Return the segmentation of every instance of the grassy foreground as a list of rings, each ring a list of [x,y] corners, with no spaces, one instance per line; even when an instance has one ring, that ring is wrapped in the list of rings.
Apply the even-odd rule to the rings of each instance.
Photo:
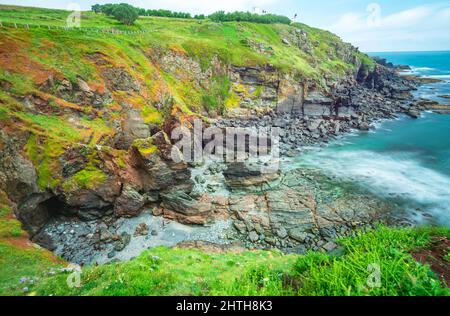
[[[328,254],[313,252],[303,256],[293,255],[284,255],[277,251],[249,251],[241,253],[206,253],[199,250],[158,248],[149,250],[129,262],[84,268],[80,275],[80,287],[68,287],[67,279],[73,279],[73,272],[60,272],[61,265],[37,253],[37,249],[19,250],[11,245],[0,243],[0,295],[21,295],[25,286],[29,289],[26,295],[244,295],[297,295],[308,296],[323,295],[327,296],[348,295],[397,295],[401,296],[418,295],[450,295],[450,289],[441,283],[428,265],[423,265],[415,261],[411,254],[420,249],[425,249],[436,236],[450,238],[449,229],[426,228],[416,229],[393,229],[380,226],[376,231],[358,233],[356,237],[340,240],[342,248],[334,254]],[[23,285],[18,281],[24,277],[32,277],[32,285],[28,279]],[[379,266],[380,276],[375,275]]]

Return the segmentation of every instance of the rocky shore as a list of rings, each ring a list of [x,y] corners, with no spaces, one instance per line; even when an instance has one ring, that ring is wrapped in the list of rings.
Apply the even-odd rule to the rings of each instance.
[[[393,202],[382,200],[350,184],[337,181],[315,170],[300,169],[261,174],[261,164],[257,162],[223,164],[217,163],[191,164],[184,160],[168,135],[179,125],[191,126],[194,116],[178,114],[170,97],[157,106],[171,113],[161,128],[145,123],[141,112],[123,102],[123,122],[115,124],[113,136],[94,146],[76,143],[62,147],[46,156],[38,155],[34,147],[44,147],[37,137],[32,138],[26,130],[11,134],[6,127],[0,130],[0,188],[15,206],[14,211],[33,241],[76,263],[102,263],[114,260],[126,260],[149,247],[198,240],[225,244],[237,242],[248,248],[278,248],[288,252],[302,253],[309,249],[331,251],[336,248],[335,238],[350,234],[358,227],[369,227],[378,221],[408,224]],[[195,77],[199,85],[209,85],[213,73],[226,76],[230,83],[229,108],[223,116],[213,112],[202,115],[207,124],[218,127],[280,128],[281,158],[298,155],[303,147],[324,143],[353,129],[368,130],[376,120],[394,118],[401,112],[417,119],[422,111],[431,109],[443,113],[448,110],[431,101],[414,99],[411,93],[422,82],[400,76],[397,68],[388,65],[363,63],[354,47],[339,42],[336,50],[343,62],[353,66],[344,74],[313,78],[294,75],[268,64],[250,67],[225,65],[214,57],[205,71],[196,60],[174,52],[164,53],[154,57],[165,71],[179,75],[178,80]],[[88,57],[99,68],[108,88],[94,92],[81,77],[76,82],[45,80],[39,88],[43,93],[53,93],[64,101],[82,105],[93,104],[100,107],[110,102],[112,95],[136,94],[143,88],[125,69],[114,67],[100,54],[93,54]],[[33,113],[49,112],[52,108],[41,98],[30,96],[19,100]],[[312,49],[307,33],[294,32],[283,44],[305,50]],[[48,182],[42,187],[36,170],[44,164],[39,176],[46,175]],[[71,124],[81,124],[77,115],[71,115]],[[173,152],[180,158],[178,162],[173,161]]]
[[[144,196],[130,186],[124,188],[113,213],[99,218],[94,217],[85,219],[64,214],[48,223],[35,235],[34,240],[69,260],[83,264],[102,263],[114,260],[126,260],[148,248],[159,245],[173,246],[180,242],[201,240],[218,244],[236,244],[247,248],[268,249],[275,247],[287,252],[303,253],[309,250],[336,251],[336,238],[353,234],[356,228],[369,227],[378,222],[400,225],[412,224],[394,202],[381,199],[350,183],[346,183],[329,177],[316,170],[300,169],[264,174],[259,172],[261,166],[259,162],[233,163],[207,163],[198,166],[174,165],[170,162],[169,153],[173,146],[161,133],[156,143],[162,150],[160,163],[148,157],[137,146],[134,155],[140,170],[152,170],[152,181],[157,181],[153,195]],[[291,99],[280,101],[275,95],[265,94],[264,100],[276,100],[278,106],[263,108],[253,105],[249,111],[242,111],[229,118],[216,119],[212,123],[219,127],[248,127],[269,128],[275,126],[281,129],[281,157],[297,156],[301,148],[326,142],[353,129],[369,130],[372,123],[380,119],[394,118],[400,112],[415,118],[420,116],[421,111],[432,109],[438,111],[439,104],[425,100],[414,100],[410,92],[419,84],[398,76],[395,71],[382,67],[376,74],[365,78],[360,82],[347,82],[337,87],[328,95],[317,91],[309,92],[302,101]],[[256,82],[269,85],[263,78],[271,77],[263,72],[240,68],[235,77],[235,85],[240,85],[248,89]]]

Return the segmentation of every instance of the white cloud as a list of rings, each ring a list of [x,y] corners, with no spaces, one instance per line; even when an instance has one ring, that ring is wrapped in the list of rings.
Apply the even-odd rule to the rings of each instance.
[[[379,11],[379,16],[372,16],[378,13],[371,10],[367,12],[349,12],[342,15],[337,22],[330,26],[329,29],[340,36],[346,41],[350,42],[366,51],[370,51],[391,50],[399,47],[399,43],[402,43],[402,49],[406,50],[411,49],[417,50],[421,49],[440,49],[446,46],[450,46],[450,18],[450,7],[447,3],[446,5],[424,5],[412,8],[385,16],[383,16],[383,11]],[[435,45],[435,47],[430,47],[430,45]]]

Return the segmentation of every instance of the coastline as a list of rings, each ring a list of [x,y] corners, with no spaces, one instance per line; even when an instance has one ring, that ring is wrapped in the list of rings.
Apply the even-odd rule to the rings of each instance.
[[[227,164],[209,164],[200,174],[208,170],[210,177],[193,172],[194,181],[203,183],[203,192],[198,193],[200,197],[210,199],[217,215],[214,224],[201,227],[185,225],[178,219],[173,220],[160,218],[157,211],[149,209],[131,220],[124,219],[106,218],[88,223],[79,221],[57,222],[53,225],[49,225],[41,232],[56,237],[52,242],[58,245],[57,254],[78,263],[103,263],[130,259],[147,248],[161,245],[174,246],[179,242],[195,242],[200,240],[216,244],[233,245],[250,249],[268,249],[277,248],[289,253],[304,253],[309,250],[334,251],[337,247],[335,239],[352,235],[358,227],[370,228],[379,223],[386,223],[393,226],[413,226],[406,213],[402,212],[394,200],[379,197],[369,192],[358,185],[326,175],[318,169],[308,168],[289,170],[289,176],[283,170],[270,185],[264,188],[259,186],[261,179],[248,175],[245,166],[238,166],[238,171],[232,179],[222,174],[227,168]],[[337,131],[324,130],[319,137],[301,138],[302,142],[301,148],[319,148],[338,138],[344,138],[353,131],[370,131],[383,121],[397,119],[397,112],[412,118],[420,118],[420,113],[430,109],[424,101],[411,96],[386,112],[376,112],[362,120],[360,116],[346,117],[342,129]],[[288,160],[300,154],[297,147],[293,153],[292,144],[288,143],[280,158]],[[99,241],[83,234],[85,224],[89,226],[88,231],[99,231]],[[259,123],[265,116],[260,113],[258,118],[244,120],[243,127],[248,127],[247,122]],[[330,188],[345,191],[330,201],[324,201],[334,194]],[[72,236],[58,234],[63,230],[73,232]],[[272,122],[280,117],[276,114],[270,113]],[[144,234],[136,230],[145,223]],[[232,126],[238,126],[240,121],[232,120]],[[106,241],[112,236],[118,236],[116,240]],[[312,119],[304,118],[306,124],[310,124]],[[316,209],[313,213],[305,212],[306,209]],[[282,119],[292,120],[282,113]],[[413,80],[415,85],[421,84],[421,81]],[[217,187],[225,188],[226,192],[222,189],[217,192]],[[410,104],[408,108],[400,104]],[[290,212],[284,210],[294,207]],[[349,207],[354,213],[348,213]],[[172,234],[181,234],[178,238]],[[313,134],[314,129],[307,129]],[[221,201],[218,205],[213,201]],[[82,251],[77,245],[82,245]],[[95,252],[95,256],[89,255]]]

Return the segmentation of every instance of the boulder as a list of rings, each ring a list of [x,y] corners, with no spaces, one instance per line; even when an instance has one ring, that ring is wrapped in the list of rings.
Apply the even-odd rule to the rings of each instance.
[[[169,192],[161,195],[162,199],[161,207],[163,208],[164,216],[168,218],[173,218],[185,223],[196,224],[203,224],[207,222],[212,211],[212,206],[211,201],[203,201],[201,198],[197,199],[192,198],[190,195],[182,191],[177,190],[173,190]]]
[[[21,221],[25,230],[29,232],[32,237],[39,232],[45,225],[49,221],[52,216],[51,210],[48,209],[43,202],[49,199],[49,195],[42,193],[36,193],[30,195],[26,198],[19,204],[17,208],[16,213],[17,218]]]
[[[22,141],[13,136],[7,134],[2,130],[0,130],[0,187],[8,196],[12,201],[17,203],[31,194],[40,192],[36,183],[37,179],[37,175],[34,167],[32,163],[20,154],[20,148]]]
[[[246,163],[237,162],[229,164],[227,170],[223,172],[227,185],[232,189],[240,189],[253,187],[258,186],[272,182],[279,178],[280,174],[279,171],[274,172],[270,173],[263,173],[262,165],[250,165]]]
[[[114,214],[119,217],[133,217],[138,215],[141,211],[147,200],[138,192],[132,187],[128,185],[124,185],[120,196],[116,199],[114,207]]]
[[[133,91],[138,92],[140,91],[140,86],[138,82],[123,68],[111,67],[106,68],[102,69],[102,75],[110,89],[113,91],[125,91],[129,92]]]

